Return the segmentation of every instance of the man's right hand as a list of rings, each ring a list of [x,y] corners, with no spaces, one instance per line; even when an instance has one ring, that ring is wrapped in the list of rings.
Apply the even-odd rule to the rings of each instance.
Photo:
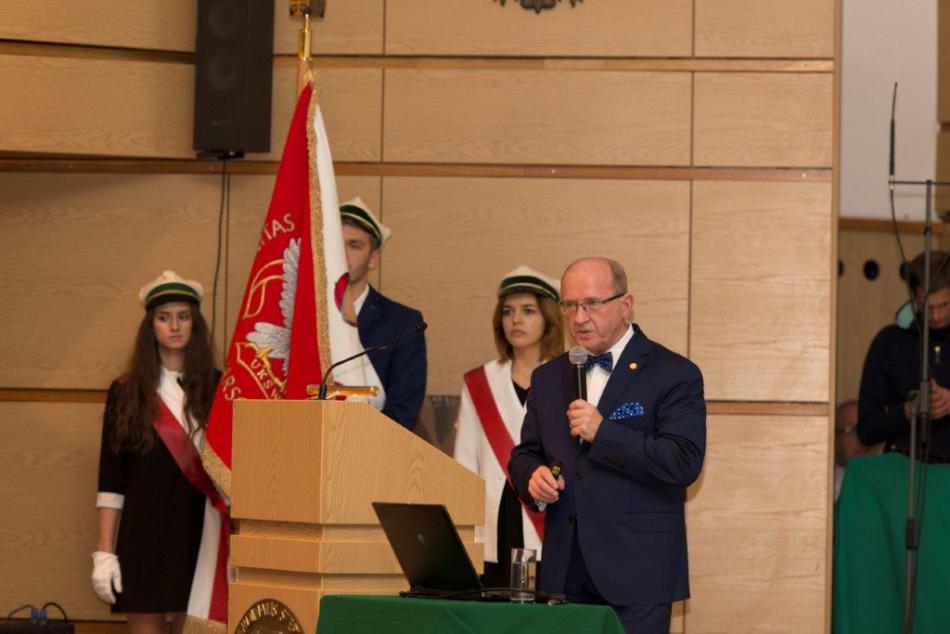
[[[559,492],[565,489],[565,481],[562,475],[555,479],[549,467],[545,465],[541,465],[532,474],[528,483],[528,490],[533,499],[539,502],[550,504],[558,501],[559,497]]]

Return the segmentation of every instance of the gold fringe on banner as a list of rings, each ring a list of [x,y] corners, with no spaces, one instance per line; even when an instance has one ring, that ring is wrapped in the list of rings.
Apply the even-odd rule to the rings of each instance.
[[[218,488],[227,498],[229,503],[231,496],[231,471],[214,451],[209,444],[205,443],[201,452],[201,459],[205,470]]]
[[[324,280],[326,285],[335,284],[335,280],[328,280],[324,255],[323,215],[317,159],[318,140],[315,125],[315,118],[319,100],[319,87],[316,82],[311,81],[312,90],[308,112],[307,131],[310,185],[311,237],[314,281]],[[315,305],[318,322],[319,352],[321,371],[329,367],[331,358],[328,322],[328,290],[325,285],[315,293]]]

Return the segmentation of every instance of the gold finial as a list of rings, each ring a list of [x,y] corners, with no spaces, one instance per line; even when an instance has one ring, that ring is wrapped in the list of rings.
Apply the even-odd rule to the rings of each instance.
[[[312,81],[310,66],[312,43],[311,16],[321,19],[325,17],[326,5],[326,0],[289,0],[289,12],[291,17],[303,16],[303,25],[298,36],[298,68],[297,89],[298,95],[305,86]]]

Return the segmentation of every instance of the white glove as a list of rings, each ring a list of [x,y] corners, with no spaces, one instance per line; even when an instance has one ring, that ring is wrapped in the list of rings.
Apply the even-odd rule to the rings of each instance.
[[[113,587],[116,593],[122,593],[122,585],[121,572],[118,558],[115,554],[102,551],[97,551],[92,554],[94,565],[91,577],[93,589],[100,600],[111,605],[116,603]]]

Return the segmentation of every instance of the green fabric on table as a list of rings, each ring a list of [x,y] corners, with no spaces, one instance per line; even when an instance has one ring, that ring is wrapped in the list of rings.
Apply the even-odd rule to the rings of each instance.
[[[360,596],[338,595],[323,597],[320,603],[318,630],[319,634],[362,634],[366,633],[409,634],[441,634],[460,633],[501,634],[508,633],[529,634],[533,633],[546,634],[561,632],[600,634],[623,634],[624,630],[615,612],[607,606],[565,604],[561,605],[515,604],[511,603],[423,599],[386,596]]]
[[[833,630],[835,634],[894,634],[902,631],[906,572],[905,524],[907,517],[907,491],[909,460],[904,454],[887,453],[882,455],[857,458],[849,461],[835,511],[833,601]],[[950,506],[947,502],[950,491],[950,465],[929,464],[927,468],[925,504],[920,546],[918,552],[917,590],[914,633],[946,633],[950,631]]]

